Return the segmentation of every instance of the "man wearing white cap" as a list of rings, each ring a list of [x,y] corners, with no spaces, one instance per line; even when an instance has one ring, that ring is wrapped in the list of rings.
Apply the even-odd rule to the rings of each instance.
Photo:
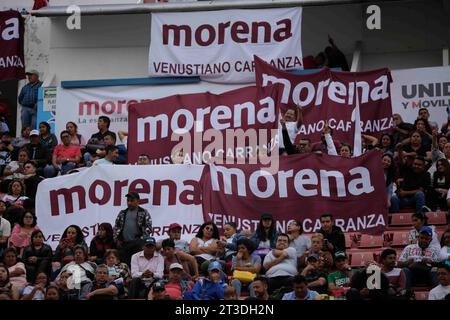
[[[28,78],[29,83],[24,86],[21,91],[19,95],[18,100],[22,107],[21,111],[21,115],[22,127],[30,127],[35,130],[36,126],[36,115],[38,95],[38,88],[43,84],[39,79],[39,72],[35,70],[29,70],[26,74]]]

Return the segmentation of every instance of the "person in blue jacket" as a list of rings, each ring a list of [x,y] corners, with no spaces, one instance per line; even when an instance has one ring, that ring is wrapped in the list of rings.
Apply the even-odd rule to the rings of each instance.
[[[224,290],[227,285],[222,279],[221,275],[222,267],[220,263],[216,261],[209,263],[208,270],[209,276],[203,279],[199,279],[194,286],[191,292],[186,292],[184,296],[185,300],[224,300]]]

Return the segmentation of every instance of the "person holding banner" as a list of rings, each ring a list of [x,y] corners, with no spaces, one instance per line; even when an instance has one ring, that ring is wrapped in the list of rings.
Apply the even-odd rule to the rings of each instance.
[[[139,206],[140,197],[137,192],[131,191],[126,195],[127,201],[127,208],[119,212],[115,222],[115,225],[113,231],[113,235],[120,253],[120,260],[128,264],[129,265],[131,261],[131,256],[136,253],[141,251],[143,246],[143,239],[150,237],[152,230],[152,218],[147,210]]]

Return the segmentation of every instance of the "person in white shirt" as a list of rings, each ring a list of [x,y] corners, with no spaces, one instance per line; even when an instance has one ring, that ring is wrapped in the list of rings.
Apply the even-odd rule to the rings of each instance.
[[[94,161],[93,165],[112,165],[115,160],[119,157],[119,151],[117,147],[118,146],[110,145],[105,148],[105,157]]]
[[[300,127],[303,121],[302,114],[300,105],[295,109],[288,109],[282,117],[280,114],[280,119],[284,119],[286,129],[292,144],[294,144],[297,135]],[[279,147],[284,149],[284,144],[282,132],[282,127],[280,124],[278,133],[279,137]]]
[[[131,272],[132,280],[130,285],[129,294],[129,298],[144,298],[147,296],[150,286],[156,281],[163,278],[164,266],[164,259],[162,255],[156,251],[156,241],[153,237],[149,237],[144,240],[143,251],[134,254],[131,259]]]
[[[450,266],[445,264],[439,266],[437,274],[439,283],[439,285],[432,289],[429,294],[429,300],[449,300],[450,298]]]
[[[283,233],[278,235],[276,242],[276,249],[271,250],[264,259],[263,265],[266,271],[266,277],[268,278],[269,294],[283,286],[292,286],[292,278],[297,275],[297,253],[295,248],[289,247],[289,236]]]

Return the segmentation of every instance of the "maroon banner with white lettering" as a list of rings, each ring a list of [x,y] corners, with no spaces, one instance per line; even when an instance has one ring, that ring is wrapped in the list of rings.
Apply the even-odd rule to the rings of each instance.
[[[335,219],[335,224],[347,232],[358,231],[366,233],[381,233],[387,225],[387,196],[383,171],[381,165],[381,152],[374,150],[357,157],[349,159],[323,154],[294,155],[280,158],[280,167],[278,173],[273,176],[257,165],[229,165],[205,167],[202,178],[204,221],[211,220],[221,227],[228,221],[235,221],[239,229],[249,229],[254,232],[262,213],[271,213],[276,221],[278,231],[287,231],[287,224],[294,219],[302,221],[304,232],[314,232],[320,229],[320,216],[325,213],[331,213]]]
[[[276,85],[263,88],[254,86],[242,88],[220,94],[204,93],[175,95],[164,98],[131,105],[129,109],[129,118],[128,155],[129,163],[135,163],[139,155],[144,153],[149,155],[152,163],[169,163],[174,151],[182,149],[184,153],[184,162],[197,164],[208,163],[211,157],[230,158],[248,158],[258,155],[258,146],[269,146],[275,137],[273,133],[278,128],[279,102],[278,95],[280,91]],[[256,144],[249,142],[249,137],[239,133],[239,128],[242,133],[255,133],[258,140]],[[258,135],[268,133],[265,139]],[[177,138],[174,134],[184,136]]]
[[[352,116],[356,105],[356,96],[358,96],[360,111],[361,129],[363,133],[371,134],[378,136],[382,133],[388,131],[392,123],[392,112],[390,86],[392,80],[390,72],[387,68],[364,72],[339,72],[325,68],[315,73],[298,75],[277,69],[255,56],[256,84],[262,86],[280,83],[282,112],[299,105],[302,109],[304,123],[299,130],[298,137],[310,138],[313,142],[320,141],[321,132],[327,119],[329,124],[333,131],[333,139],[353,145],[354,139],[354,128]]]
[[[9,11],[0,11],[0,80],[4,80],[15,79],[19,80],[25,78],[24,55],[24,22],[22,17],[18,11],[9,10]]]

